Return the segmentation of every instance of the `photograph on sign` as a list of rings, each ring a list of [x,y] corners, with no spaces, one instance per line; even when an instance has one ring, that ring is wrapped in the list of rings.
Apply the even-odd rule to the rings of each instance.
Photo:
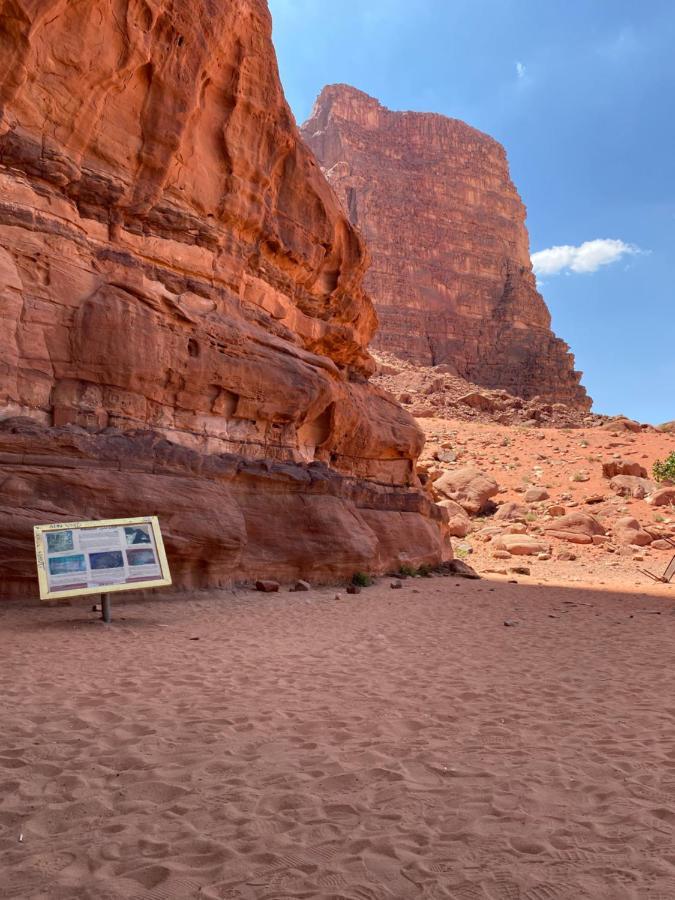
[[[140,518],[34,526],[36,554],[41,599],[48,600],[60,597],[164,586],[172,583],[157,517]]]

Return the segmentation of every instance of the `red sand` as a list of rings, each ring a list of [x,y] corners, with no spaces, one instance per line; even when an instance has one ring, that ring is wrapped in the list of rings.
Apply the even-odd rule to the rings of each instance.
[[[456,900],[671,900],[675,895],[675,712],[673,705],[675,589],[660,588],[651,595],[439,578],[406,580],[401,591],[392,591],[387,580],[355,597],[325,589],[303,594],[229,594],[115,603],[115,623],[106,628],[82,604],[63,609],[0,606],[0,773],[0,895],[3,899],[207,898],[365,900],[384,898],[452,898]]]

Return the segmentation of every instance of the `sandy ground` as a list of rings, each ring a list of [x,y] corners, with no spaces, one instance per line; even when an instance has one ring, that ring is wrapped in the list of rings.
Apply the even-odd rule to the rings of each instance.
[[[71,898],[205,898],[365,900],[384,898],[452,898],[456,900],[672,900],[675,896],[675,684],[675,587],[647,595],[436,577],[408,579],[401,590],[391,590],[387,579],[356,597],[326,589],[300,594],[230,593],[115,603],[115,622],[106,627],[83,605],[50,609],[6,604],[0,607],[0,898]]]

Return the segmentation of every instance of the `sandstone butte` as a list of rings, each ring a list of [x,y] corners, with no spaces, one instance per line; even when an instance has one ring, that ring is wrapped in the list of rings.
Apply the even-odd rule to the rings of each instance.
[[[551,319],[532,272],[524,206],[510,176],[505,150],[498,142],[461,121],[434,114],[390,111],[365,93],[343,84],[325,87],[302,131],[352,221],[363,233],[374,261],[364,282],[375,303],[381,325],[373,346],[422,365],[449,365],[454,373],[487,388],[500,388],[529,400],[535,396],[588,411],[591,403],[582,385],[568,346],[551,332]]]
[[[157,514],[163,527],[175,582],[182,587],[210,587],[255,577],[334,579],[361,570],[379,573],[402,564],[433,563],[448,555],[443,512],[422,494],[414,467],[424,439],[413,418],[368,380],[375,367],[367,349],[377,320],[362,283],[368,259],[363,244],[299,134],[280,85],[271,35],[271,19],[265,0],[211,0],[73,4],[60,0],[0,5],[0,583],[2,596],[36,594],[32,526],[38,523]]]

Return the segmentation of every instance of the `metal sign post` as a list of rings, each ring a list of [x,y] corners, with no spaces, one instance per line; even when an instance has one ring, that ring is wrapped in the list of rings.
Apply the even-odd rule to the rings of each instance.
[[[111,602],[110,595],[105,593],[101,595],[101,616],[103,623],[110,624],[112,620],[111,609]]]

